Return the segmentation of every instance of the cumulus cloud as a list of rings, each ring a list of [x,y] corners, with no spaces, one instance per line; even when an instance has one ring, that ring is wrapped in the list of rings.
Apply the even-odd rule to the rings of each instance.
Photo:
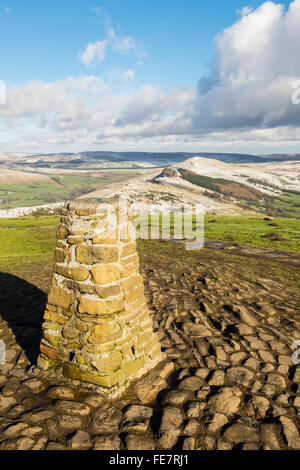
[[[30,116],[35,117],[40,117],[55,111],[58,107],[76,98],[81,94],[85,95],[86,100],[91,95],[100,94],[108,90],[108,85],[100,78],[93,76],[88,76],[76,78],[71,77],[53,82],[45,83],[38,81],[32,81],[21,87],[17,87],[7,88],[6,99],[6,105],[0,108],[0,116],[9,119],[24,119]]]
[[[283,6],[269,1],[264,3],[256,10],[244,9],[242,16],[234,25],[224,30],[216,39],[216,53],[211,63],[210,72],[207,76],[201,78],[198,84],[199,98],[195,104],[193,121],[195,128],[219,129],[255,127],[274,127],[282,125],[300,125],[299,109],[293,105],[291,98],[293,84],[300,75],[300,65],[298,47],[300,40],[300,0],[294,0],[286,12]]]
[[[111,25],[109,18],[106,21],[105,33],[105,37],[103,40],[88,44],[88,45],[83,52],[79,52],[79,57],[82,62],[87,66],[96,59],[100,61],[104,60],[106,56],[106,52],[109,48],[113,51],[124,55],[131,54],[135,55],[139,59],[145,58],[146,53],[141,42],[130,36],[126,35],[119,35]],[[100,9],[98,14],[102,13]]]
[[[136,73],[133,68],[112,70],[106,76],[106,81],[94,76],[68,78],[51,83],[31,82],[21,87],[7,87],[7,105],[0,107],[0,127],[15,145],[35,142],[37,147],[70,146],[80,149],[89,147],[129,149],[142,148],[157,150],[201,150],[256,152],[258,147],[273,152],[294,149],[300,144],[300,105],[293,104],[291,96],[300,97],[299,89],[295,88],[300,78],[300,65],[298,49],[300,42],[300,0],[294,0],[287,10],[281,5],[268,1],[256,9],[244,8],[239,14],[235,23],[217,36],[215,42],[215,54],[211,62],[208,74],[199,80],[198,87],[182,86],[170,89],[164,89],[148,83],[136,89],[132,83]],[[103,60],[108,49],[123,54],[142,54],[142,49],[134,39],[117,33],[111,26],[107,25],[105,39],[89,45],[81,55],[81,60],[88,65],[94,60]],[[114,81],[118,81],[118,86],[112,87]]]
[[[124,81],[129,82],[134,80],[135,76],[135,71],[132,69],[128,69],[121,73],[121,77]]]
[[[105,59],[107,47],[107,42],[105,38],[104,40],[93,43],[88,44],[88,45],[84,51],[79,53],[79,57],[82,62],[87,66],[96,59],[100,61],[102,61]]]

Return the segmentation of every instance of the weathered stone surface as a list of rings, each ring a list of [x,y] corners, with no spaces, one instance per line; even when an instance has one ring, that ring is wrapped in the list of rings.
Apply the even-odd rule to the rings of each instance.
[[[124,417],[121,426],[122,431],[133,432],[131,431],[142,432],[146,432],[148,428],[153,412],[152,408],[143,406],[135,405],[131,405],[124,414]]]
[[[119,351],[115,351],[105,357],[101,358],[100,358],[92,364],[97,368],[97,369],[100,374],[102,374],[106,375],[117,370],[121,367],[123,360],[123,354]]]
[[[60,225],[57,232],[57,237],[60,241],[61,240],[66,238],[68,234],[68,230],[67,229],[64,225]]]
[[[23,430],[28,427],[28,424],[24,422],[21,422],[16,424],[8,427],[6,429],[3,433],[4,436],[7,437],[11,437],[18,434]]]
[[[122,419],[122,415],[121,411],[112,406],[106,405],[105,406],[96,411],[92,421],[91,428],[94,434],[114,434],[118,433],[119,429]]]
[[[71,441],[71,445],[73,450],[87,450],[91,448],[92,446],[90,436],[87,432],[78,430],[72,438]]]
[[[195,448],[195,438],[191,437],[187,437],[189,438],[185,438],[183,442],[182,449],[184,451],[194,450]]]
[[[228,423],[228,420],[226,416],[220,413],[211,413],[205,416],[205,420],[207,427],[208,431],[213,433],[218,431]]]
[[[135,451],[148,450],[152,450],[152,451],[156,449],[156,445],[154,440],[152,438],[145,436],[129,435],[127,436],[126,437],[126,446],[127,450]]]
[[[204,403],[196,402],[191,402],[187,404],[186,411],[186,416],[189,418],[200,418],[201,414],[202,415],[205,405]]]
[[[267,381],[267,384],[273,385],[279,393],[286,389],[286,383],[283,377],[278,374],[269,374]]]
[[[95,437],[95,444],[93,448],[93,450],[121,450],[122,446],[122,444],[121,440],[118,436],[114,435],[106,435],[102,436],[99,436]]]
[[[173,407],[168,406],[163,409],[161,422],[159,430],[159,439],[158,444],[159,448],[164,449],[172,449],[175,445],[181,432],[181,428],[183,423],[183,416],[180,409]]]
[[[294,450],[300,450],[300,438],[298,430],[296,426],[291,419],[283,416],[279,418],[282,425],[284,435],[286,440],[289,447],[290,448]]]
[[[43,411],[38,411],[31,414],[30,419],[31,422],[35,424],[43,421],[54,416],[55,414],[54,410],[50,409],[47,409]]]
[[[255,411],[258,417],[262,419],[264,419],[268,410],[270,407],[270,402],[265,398],[261,396],[254,396],[252,399],[252,403]]]
[[[109,376],[101,376],[84,370],[72,363],[65,362],[63,365],[63,374],[67,377],[72,379],[90,383],[103,387],[110,388],[119,382],[123,382],[125,378],[122,374],[122,372],[118,371]]]
[[[167,387],[166,377],[174,370],[174,363],[169,364],[165,365],[154,371],[147,376],[137,382],[135,386],[135,391],[140,401],[144,404],[151,403],[156,397],[158,393],[162,390]]]
[[[58,421],[58,427],[65,432],[71,432],[77,430],[82,427],[84,427],[85,421],[85,417],[80,416],[76,415],[70,415],[66,414],[64,415],[60,415]]]
[[[56,349],[50,347],[45,345],[46,344],[41,343],[40,348],[41,353],[43,354],[54,361],[59,361],[60,359]]]
[[[210,379],[209,378],[208,385],[211,386],[220,386],[224,385],[225,373],[222,371],[215,371]]]
[[[261,429],[261,434],[263,446],[264,451],[265,450],[280,450],[281,448],[277,435],[276,428],[273,424],[262,424]]]
[[[254,376],[253,372],[244,367],[232,367],[234,368],[230,368],[226,373],[227,378],[231,383],[238,384],[242,385],[246,387],[250,384]]]
[[[38,379],[29,379],[22,383],[31,389],[34,393],[39,393],[47,388],[47,384]]]
[[[98,301],[100,300],[91,299],[87,297],[81,297],[79,301],[79,313],[86,313],[92,315],[110,315],[113,313],[120,312],[123,310],[124,304],[122,299],[112,300],[106,300]]]
[[[195,419],[193,418],[189,420],[185,425],[182,433],[186,436],[197,436],[199,433],[200,427],[199,422]]]
[[[239,408],[241,401],[240,397],[235,394],[233,388],[224,387],[218,392],[210,398],[208,403],[211,408],[222,414],[229,415],[237,412]]]
[[[27,437],[22,437],[17,440],[17,450],[25,451],[27,450],[31,450],[34,444],[34,440]]]
[[[259,441],[259,436],[256,429],[248,426],[244,424],[237,423],[230,426],[224,433],[223,438],[230,442],[237,444],[244,442],[254,442]]]
[[[159,430],[160,434],[166,433],[171,430],[175,430],[179,432],[180,432],[180,429],[183,422],[183,416],[181,411],[179,408],[168,406],[167,406],[163,408],[161,423]]]
[[[51,322],[59,324],[57,325],[59,328],[59,325],[65,325],[68,320],[67,318],[54,312],[50,312],[46,311],[44,315],[44,320],[47,320]],[[47,329],[47,325],[44,324],[43,326],[46,330]]]
[[[50,451],[63,451],[67,450],[66,447],[61,444],[57,442],[49,442],[47,445],[47,450]]]
[[[53,368],[57,365],[57,361],[50,359],[41,354],[42,355],[39,355],[37,362],[37,364],[40,369],[44,371],[47,371]]]
[[[55,272],[67,278],[74,279],[72,280],[79,281],[85,281],[87,280],[89,276],[89,272],[87,269],[80,267],[72,268],[64,266],[56,265],[55,268]]]
[[[195,391],[200,389],[205,383],[203,379],[195,376],[196,377],[188,377],[183,379],[178,386],[179,390],[184,390]]]
[[[187,402],[190,398],[191,397],[191,393],[189,391],[185,390],[171,390],[164,394],[164,395],[162,399],[162,404],[165,405],[173,405],[178,406],[182,405]]]
[[[72,389],[68,387],[64,386],[51,386],[47,392],[47,396],[52,399],[53,399],[74,400],[76,396],[76,392]]]
[[[89,415],[91,410],[89,406],[86,404],[75,402],[62,400],[58,400],[55,405],[55,408],[58,413],[74,415],[83,416],[87,416]]]
[[[113,282],[117,282],[120,278],[120,270],[117,266],[111,265],[107,265],[103,264],[92,268],[91,271],[92,277],[95,283],[102,285],[108,284]]]
[[[238,306],[233,309],[234,312],[239,319],[251,327],[255,327],[258,326],[258,322],[254,317],[247,309],[242,306]]]
[[[111,247],[104,247],[91,245],[79,245],[76,250],[76,258],[77,262],[87,265],[92,265],[98,263],[112,263],[118,261],[118,249]]]
[[[71,294],[63,289],[59,288],[60,287],[51,286],[48,296],[48,303],[62,307],[67,309],[70,306],[73,299]]]

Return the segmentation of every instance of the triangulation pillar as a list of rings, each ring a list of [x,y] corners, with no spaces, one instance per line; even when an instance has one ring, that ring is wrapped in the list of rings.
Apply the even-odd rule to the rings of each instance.
[[[161,350],[157,337],[153,331],[153,325],[145,298],[143,280],[139,272],[139,259],[136,248],[135,233],[131,222],[120,208],[118,199],[96,201],[80,200],[66,203],[62,213],[61,222],[57,234],[57,245],[55,253],[55,267],[44,316],[43,333],[38,361],[38,366],[45,371],[53,367],[62,367],[63,376],[96,385],[116,396],[132,381],[145,374],[165,358]]]

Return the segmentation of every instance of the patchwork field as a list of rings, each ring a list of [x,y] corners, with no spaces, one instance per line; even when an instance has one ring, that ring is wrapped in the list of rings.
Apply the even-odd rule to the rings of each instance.
[[[75,199],[82,195],[94,190],[102,188],[116,181],[124,179],[124,176],[120,175],[111,179],[105,175],[102,178],[78,175],[63,175],[49,176],[40,178],[35,181],[14,183],[0,183],[0,209],[7,209],[24,206],[32,206],[62,202],[68,199]]]

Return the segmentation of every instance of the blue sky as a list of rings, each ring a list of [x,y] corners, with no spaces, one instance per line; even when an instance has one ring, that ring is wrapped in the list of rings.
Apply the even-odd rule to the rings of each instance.
[[[216,0],[212,2],[197,0],[105,0],[98,2],[86,0],[14,0],[0,1],[0,29],[1,33],[0,54],[2,61],[1,79],[9,83],[21,85],[25,82],[34,79],[49,81],[76,75],[86,74],[86,68],[78,58],[78,51],[85,48],[86,44],[102,39],[105,35],[104,22],[107,16],[114,27],[124,34],[141,40],[147,53],[143,66],[139,68],[136,79],[138,85],[148,81],[165,86],[195,85],[201,75],[205,73],[207,64],[210,60],[214,50],[214,37],[237,20],[237,11],[242,9],[246,4],[244,0]],[[113,67],[136,67],[135,59],[112,54],[102,63],[95,64],[88,69],[92,74],[101,75]],[[262,1],[250,1],[250,6],[257,7]],[[103,13],[98,16],[96,11],[100,7]],[[8,7],[10,12],[5,12]]]
[[[0,0],[0,47],[1,67],[0,78],[7,86],[7,105],[0,105],[0,151],[57,151],[95,149],[137,150],[240,151],[258,153],[281,151],[300,152],[298,138],[299,108],[290,105],[291,85],[300,75],[299,54],[296,45],[293,58],[290,45],[297,43],[300,27],[300,0],[271,2],[237,0],[208,2],[197,0],[104,0],[99,2],[84,0],[42,0]],[[254,92],[257,103],[256,109],[251,98]],[[201,77],[206,86],[197,87]],[[291,59],[285,57],[290,53]]]

